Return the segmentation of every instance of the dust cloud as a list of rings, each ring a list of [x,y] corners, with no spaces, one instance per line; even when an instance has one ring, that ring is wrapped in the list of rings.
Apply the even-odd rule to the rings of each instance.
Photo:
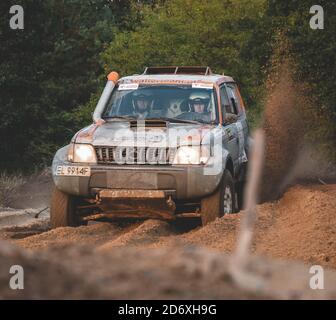
[[[316,141],[313,144],[309,139],[313,130],[316,130],[319,124],[315,122],[317,109],[313,102],[309,97],[309,87],[305,84],[294,80],[294,68],[292,63],[286,58],[281,65],[269,78],[266,86],[268,94],[265,100],[266,102],[264,113],[263,128],[266,136],[265,161],[261,191],[261,202],[278,199],[286,190],[290,186],[303,181],[308,181],[316,183],[324,183],[325,180],[330,182],[336,178],[335,166],[322,154],[320,146],[322,142]]]

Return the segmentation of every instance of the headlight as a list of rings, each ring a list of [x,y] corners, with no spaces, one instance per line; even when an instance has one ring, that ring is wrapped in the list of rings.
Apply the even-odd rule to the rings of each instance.
[[[201,145],[203,146],[185,146],[179,147],[175,155],[174,159],[173,164],[204,164],[209,160],[210,154],[209,147],[205,145]]]
[[[94,148],[90,145],[86,144],[71,144],[70,147],[68,156],[68,160],[72,162],[87,163],[97,163],[97,160]]]

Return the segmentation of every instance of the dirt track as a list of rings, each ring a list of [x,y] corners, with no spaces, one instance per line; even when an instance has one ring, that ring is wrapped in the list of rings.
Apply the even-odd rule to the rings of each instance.
[[[253,249],[255,253],[272,257],[299,260],[309,264],[319,264],[336,269],[336,185],[317,185],[313,186],[297,186],[290,188],[279,201],[258,205],[258,220]],[[202,246],[224,252],[231,252],[235,245],[236,233],[242,214],[228,215],[202,228],[193,221],[195,228],[191,229],[187,227],[188,221],[171,224],[163,221],[149,220],[143,222],[95,223],[77,228],[61,228],[45,232],[47,227],[45,220],[41,219],[41,224],[37,223],[30,226],[7,228],[2,231],[2,238],[10,239],[19,246],[27,249],[38,250],[42,248],[63,246],[69,244],[93,245],[99,250],[111,250],[116,247],[132,246],[148,248],[156,248],[179,245],[193,245]],[[32,233],[38,233],[37,235],[27,236]]]
[[[317,293],[307,289],[308,284],[309,266],[317,264],[334,269],[336,265],[336,185],[315,185],[311,186],[296,186],[289,189],[279,201],[258,205],[258,221],[253,250],[259,256],[289,260],[295,260],[307,266],[283,263],[281,268],[277,262],[261,259],[251,263],[258,272],[269,274],[267,283],[284,283],[282,289],[270,290],[270,286],[260,292],[252,292],[235,286],[229,278],[228,267],[228,254],[234,249],[237,229],[243,213],[224,217],[202,228],[195,224],[191,229],[185,222],[172,224],[161,221],[150,220],[143,222],[95,223],[77,228],[61,228],[49,231],[47,212],[42,213],[39,219],[32,218],[20,226],[0,227],[0,238],[7,241],[0,245],[0,256],[5,265],[18,260],[29,269],[35,289],[21,294],[25,297],[74,298],[78,297],[125,298],[246,298],[285,297],[304,298]],[[57,284],[53,291],[44,287],[44,277]],[[336,290],[336,275],[332,273],[329,283],[329,290]],[[14,293],[0,290],[0,295],[12,297]],[[6,243],[17,246],[9,251]],[[42,265],[43,275],[36,273]],[[72,282],[68,291],[66,281]],[[328,291],[327,297],[336,297]],[[0,288],[5,284],[0,278]],[[150,286],[151,291],[142,290]],[[34,215],[30,209],[30,217]],[[290,289],[286,285],[295,286]]]

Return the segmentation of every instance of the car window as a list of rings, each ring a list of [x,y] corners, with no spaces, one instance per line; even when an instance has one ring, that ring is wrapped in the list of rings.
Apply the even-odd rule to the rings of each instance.
[[[134,89],[126,87],[117,86],[114,90],[104,110],[103,117],[127,116],[139,119],[160,118],[172,118],[197,121],[209,123],[217,120],[215,92],[212,87],[207,88],[197,87],[195,88],[190,85],[141,85]]]
[[[225,85],[222,85],[220,88],[221,106],[222,114],[224,118],[225,114],[226,113],[234,113],[233,108],[229,100],[229,98],[226,89]]]
[[[241,103],[239,96],[237,92],[237,88],[235,84],[230,84],[232,83],[228,84],[227,85],[227,90],[230,101],[233,107],[233,113],[238,115],[240,112],[242,108]]]

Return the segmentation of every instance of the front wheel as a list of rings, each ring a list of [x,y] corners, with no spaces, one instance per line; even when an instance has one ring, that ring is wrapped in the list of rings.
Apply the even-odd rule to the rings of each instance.
[[[55,187],[53,191],[52,196],[50,210],[50,220],[52,229],[60,227],[64,227],[69,226],[74,227],[80,225],[79,220],[76,216],[76,198],[59,190]]]
[[[227,214],[233,213],[235,210],[235,192],[233,179],[231,174],[229,170],[225,169],[222,180],[217,190],[211,195],[202,199],[201,202],[201,214],[202,224],[205,225],[210,222]]]

